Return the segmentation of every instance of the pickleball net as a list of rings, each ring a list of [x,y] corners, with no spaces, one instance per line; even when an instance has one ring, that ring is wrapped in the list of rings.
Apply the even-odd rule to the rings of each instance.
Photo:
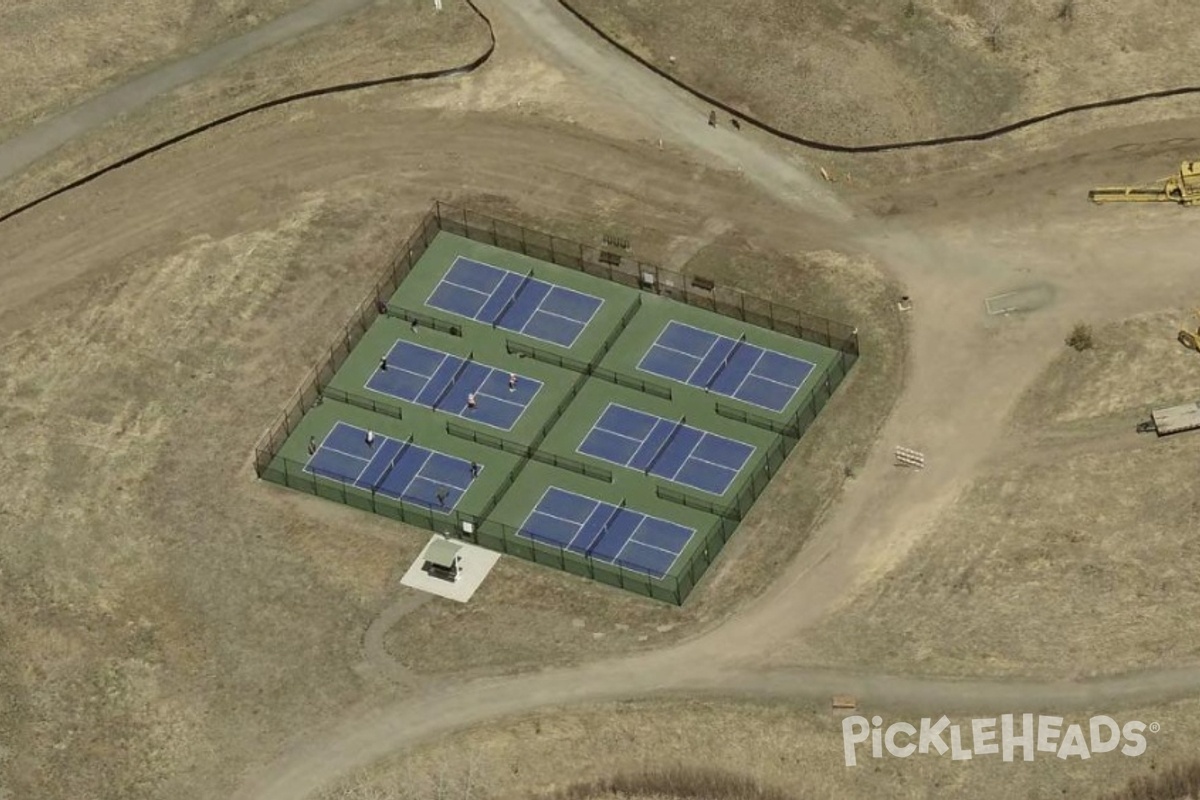
[[[529,273],[524,277],[512,295],[502,308],[500,312],[496,317],[492,324],[492,328],[498,328],[504,317],[515,303],[522,291],[532,279],[534,273],[532,268]]]
[[[727,367],[740,348],[746,341],[746,335],[744,332],[735,343],[711,377],[704,385],[706,391],[710,389],[717,379]]]
[[[644,475],[649,475],[654,466],[662,455],[667,449],[678,434],[686,424],[686,416],[680,418],[680,419],[659,448],[652,457],[644,470]]]
[[[456,384],[459,379],[468,366],[473,360],[473,352],[465,359],[464,359],[449,381],[431,405],[431,409],[436,410],[445,399]]]

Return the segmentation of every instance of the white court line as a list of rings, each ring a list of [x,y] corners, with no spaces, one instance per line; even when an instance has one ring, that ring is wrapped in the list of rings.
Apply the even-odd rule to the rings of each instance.
[[[718,335],[710,345],[704,356],[700,358],[699,362],[689,375],[685,383],[692,386],[691,380],[695,373],[708,357],[717,343],[729,337],[720,336]]]
[[[689,460],[695,460],[709,465],[713,467],[736,473],[741,470],[739,468],[732,467],[727,464],[712,461],[699,457],[689,456]],[[743,467],[745,463],[743,460]]]
[[[745,374],[737,386],[733,391],[733,396],[737,396],[737,394],[748,377],[753,374],[755,369],[758,365],[766,351],[765,349],[759,348],[759,354],[752,366]],[[750,345],[756,347],[756,345]]]
[[[600,422],[609,412],[614,407],[646,417],[651,417],[655,419],[655,424],[663,418],[637,409],[631,408],[610,400],[593,425],[593,430],[601,430],[634,441],[644,443],[645,437],[639,439],[636,437],[625,434],[615,430],[601,427]],[[653,430],[653,424],[651,428],[647,435]]]
[[[655,348],[655,347],[677,353],[692,359],[698,359],[702,361],[703,357],[662,344],[656,340],[654,344],[651,345],[651,349]],[[711,350],[711,343],[709,349]]]
[[[393,366],[389,363],[388,371],[396,370],[405,372],[409,374],[426,380],[426,383],[432,376],[432,374],[424,374],[403,367]],[[376,373],[380,371],[377,368]],[[375,373],[371,374],[373,378]]]
[[[582,522],[563,517],[544,511],[536,511],[539,515],[553,518],[575,526],[579,528],[583,526],[591,515],[595,511],[595,507],[588,513],[588,517],[583,520]],[[599,503],[595,505],[598,507]]]
[[[483,397],[491,398],[492,400],[521,408],[522,412],[528,406],[514,401],[508,400],[500,396],[480,391],[478,385],[473,393]]]
[[[598,305],[592,310],[590,315],[587,320],[580,319],[561,314],[554,312],[542,310],[542,312],[575,322],[586,328],[603,307],[606,301],[603,297],[595,296],[557,283],[541,281],[552,288],[546,295],[548,297],[556,291],[566,292],[574,295],[592,300],[597,301]]]
[[[574,337],[572,337],[569,343],[565,347],[572,348],[578,339],[604,307],[606,302],[606,298],[593,296],[580,292],[574,292],[577,294],[583,295],[599,301],[599,305],[593,310],[592,314],[587,321],[575,320],[580,326]],[[576,291],[568,289],[568,291]]]
[[[809,369],[799,384],[795,386],[798,390],[816,370],[818,365],[805,359],[772,349],[762,348],[764,353],[770,352],[785,359],[807,365]],[[765,380],[773,380],[761,375],[755,376]],[[780,383],[781,385],[790,386],[791,384]]]
[[[469,317],[462,313],[430,302],[433,296],[443,283],[450,282],[446,280],[450,273],[460,261],[467,260],[495,270],[500,270],[498,268],[486,263],[477,261],[473,259],[466,259],[459,254],[454,260],[425,299],[424,305],[431,308],[439,309],[463,318],[470,319],[477,319],[474,317]],[[483,291],[471,289],[483,295]],[[453,285],[460,286],[458,283]],[[472,288],[470,287],[461,287],[464,288]]]
[[[510,274],[519,276],[522,280],[518,282],[516,287],[510,294],[508,298],[504,301],[504,305],[507,305],[509,301],[514,299],[520,290],[524,282],[526,275],[514,271],[508,270]],[[500,316],[498,315],[485,324],[494,324],[499,327],[503,327],[500,323]],[[490,301],[491,296],[480,310],[481,313],[483,309]],[[532,283],[538,279],[531,278],[529,282]],[[493,290],[492,297],[495,297],[495,290]],[[478,315],[474,318],[478,319]],[[499,289],[499,284],[496,288]]]
[[[637,539],[632,535],[627,543],[635,543],[642,547],[644,547],[666,553],[676,557],[679,554],[675,551],[660,547]]]
[[[619,563],[621,555],[631,541],[633,541],[637,533],[645,522],[648,517],[643,513],[638,524],[617,553],[609,562],[610,563],[617,566],[621,566]],[[637,513],[641,512],[633,512]]]
[[[565,547],[569,550],[587,525],[588,521],[591,520],[598,510],[609,504],[597,501],[596,504],[585,520],[581,523],[579,523],[579,527],[575,534]],[[590,547],[585,547],[583,555],[587,556],[591,555],[587,551],[594,547],[603,534],[604,530],[604,526],[602,525],[595,539],[593,539]]]
[[[442,485],[451,486],[464,492],[470,488],[471,482],[469,475],[469,461],[460,457],[438,451],[430,450],[430,455],[414,476],[414,478],[419,477],[432,483]],[[453,460],[464,465],[468,471],[467,485],[459,485],[455,483],[449,483],[437,480],[431,476],[423,476],[423,471],[434,454],[440,455]]]
[[[313,454],[309,456],[302,471],[311,473],[316,477],[323,477],[316,475],[310,468],[312,462],[320,451],[326,446],[325,443],[333,433],[339,426],[352,427],[338,420],[330,429],[323,438],[321,442]],[[333,448],[328,449],[333,450]]]
[[[442,359],[433,373],[426,377],[426,381],[423,387],[417,393],[411,402],[415,404],[420,395],[428,388],[432,381],[432,377],[437,374],[441,367],[450,356],[449,354],[444,354]],[[461,361],[466,361],[466,359],[461,359],[461,357],[455,356],[456,358],[460,358]],[[433,404],[431,404],[429,408],[433,409]],[[440,388],[437,393],[440,394],[441,390]],[[453,377],[450,382],[453,383]]]
[[[702,433],[702,436],[698,438],[689,451],[688,455],[682,460],[676,471],[669,479],[674,482],[679,473],[691,458],[696,449],[708,434],[700,429],[692,428]],[[684,425],[683,428],[690,428],[693,426]]]
[[[665,421],[671,430],[679,423],[670,419],[659,417],[643,441],[643,447],[658,426]],[[665,449],[667,441],[670,439],[672,433],[668,432],[667,436],[659,446],[664,452],[660,454],[658,450],[656,450],[654,455],[658,455],[665,454]]]
[[[539,307],[539,309],[533,314],[535,315],[539,313],[555,317],[583,326],[587,324],[578,319],[543,309]]]
[[[596,422],[589,433],[597,431],[609,434],[635,442],[643,445],[646,439],[639,439],[620,432],[615,430],[602,427]]]
[[[408,492],[408,490],[419,476],[424,467],[432,456],[432,450],[426,450],[426,456],[420,467],[418,469],[413,475],[400,493],[400,499],[403,499]]]
[[[389,364],[389,369],[392,369],[393,354],[399,349],[419,349],[436,355],[445,356],[445,351],[437,351],[409,341],[404,339],[397,339],[388,351],[387,356]],[[396,368],[414,375],[427,378],[436,373],[436,367],[433,372],[426,374],[415,371],[402,366],[397,366]],[[407,360],[402,357],[395,356],[395,363],[400,364]]]
[[[591,295],[589,293],[574,289],[568,286],[556,283],[550,283],[552,290],[556,290],[572,294],[581,297],[597,301],[599,304],[592,313],[593,317],[597,311],[602,308],[605,301],[603,297]],[[575,320],[579,322],[586,322],[583,320]]]
[[[741,397],[736,397],[718,392],[721,395],[745,404],[753,406],[776,415],[782,414],[786,411],[787,405],[790,405],[796,395],[794,390],[792,395],[782,409],[766,406],[746,399]]]
[[[378,448],[373,451],[371,458],[365,459],[366,463],[355,478],[353,482],[356,486],[361,477],[383,450],[384,443],[388,441],[394,441],[391,437],[381,436]],[[332,452],[336,452],[349,457],[359,460],[365,460],[361,457],[332,448],[329,448]]]
[[[551,290],[540,300],[537,308],[520,329],[513,329],[517,332],[535,339],[567,348],[572,348],[579,337],[603,307],[606,299],[574,290],[559,284],[533,279],[540,283],[550,286]],[[594,309],[589,319],[585,321],[543,310],[542,305],[556,288],[571,292],[578,295],[599,301],[599,305]],[[544,313],[574,322],[580,326],[568,343],[564,344],[557,341],[526,333],[525,329],[539,313]]]
[[[629,463],[645,441],[618,432],[610,429],[600,427],[600,420],[604,418],[613,406],[632,411],[636,411],[620,404],[609,401],[591,428],[575,449],[577,454],[608,462],[619,466],[628,467]],[[638,443],[640,447],[636,448],[625,462],[620,462],[613,459],[585,452],[580,449],[585,442],[590,438],[591,434],[598,430],[619,436]]]
[[[511,329],[523,334],[524,334],[525,329],[532,320],[541,310],[542,306],[546,299],[551,294],[551,290],[548,290],[538,302],[538,304],[531,315],[527,318],[526,322],[518,329]],[[530,282],[536,282],[540,284],[547,285],[539,279],[533,278]],[[530,337],[533,338],[540,338],[538,337]]]
[[[629,543],[634,541],[641,546],[652,548],[675,556],[670,566],[664,573],[664,577],[670,574],[682,553],[691,542],[695,534],[695,529],[677,525],[681,529],[689,532],[688,538],[679,552],[664,549],[636,539],[638,533],[644,524],[651,516],[637,511],[633,511],[641,516],[641,520],[616,555],[611,559],[598,558],[599,561],[606,561],[615,566],[644,574],[652,578],[659,579],[644,568],[623,565],[619,563],[621,557]],[[657,517],[653,518],[659,521],[670,522]]]
[[[526,517],[524,521],[518,526],[517,531],[518,535],[520,535],[524,532],[526,524],[534,513],[540,513],[536,511],[540,506],[548,493],[552,490],[558,488],[551,485],[544,490],[543,494],[532,507],[532,509]],[[526,536],[526,538],[533,538],[529,536]]]
[[[799,388],[799,386],[782,382],[760,374],[754,374],[754,377],[759,380],[776,384],[776,385],[795,390]],[[807,374],[804,378],[807,379]],[[749,378],[749,372],[747,376]]]
[[[490,298],[492,294],[481,290],[452,281],[445,277],[443,277],[440,283],[452,286],[485,296]]]
[[[668,567],[663,576],[664,578],[671,575],[679,559],[694,539],[696,532],[695,528],[688,528],[684,526],[679,527],[690,532],[687,539]]]
[[[528,403],[521,403],[513,400],[509,400],[501,396],[485,392],[478,391],[485,384],[497,373],[501,375],[502,380],[506,380],[510,373],[482,363],[481,366],[487,366],[490,370],[480,381],[475,388],[475,393],[491,398],[504,403],[522,408],[522,412],[532,404],[533,400],[544,384],[540,381],[524,376],[519,376],[531,384],[536,384],[537,388],[531,396]]]

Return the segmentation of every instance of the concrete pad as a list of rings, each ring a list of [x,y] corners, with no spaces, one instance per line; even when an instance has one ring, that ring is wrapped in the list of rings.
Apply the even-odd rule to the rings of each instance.
[[[402,585],[449,599],[464,603],[470,600],[485,578],[500,558],[500,554],[465,542],[451,539],[454,544],[460,546],[459,557],[459,575],[455,582],[432,577],[422,569],[430,546],[442,541],[446,541],[446,537],[435,535],[421,552],[400,581]]]

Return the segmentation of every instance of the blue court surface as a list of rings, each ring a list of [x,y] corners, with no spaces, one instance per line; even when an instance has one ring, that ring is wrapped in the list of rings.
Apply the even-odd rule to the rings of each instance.
[[[744,337],[735,339],[671,320],[647,351],[638,366],[639,370],[691,385],[765,409],[780,413],[787,408],[815,365],[807,361],[747,343]]]
[[[659,578],[669,573],[677,558],[687,545],[695,531],[679,524],[550,486],[520,528],[519,534],[535,541],[556,545],[576,553]]]
[[[571,347],[603,304],[600,298],[534,278],[531,273],[525,275],[459,256],[425,302],[428,306],[564,347]]]
[[[717,495],[725,493],[754,451],[753,446],[684,424],[610,402],[578,448],[578,452]]]
[[[386,355],[387,370],[377,368],[364,386],[368,389],[505,430],[511,430],[544,384],[534,379],[519,375],[515,386],[510,391],[508,371],[399,339]],[[468,409],[468,397],[475,393],[476,409]]]
[[[363,490],[424,506],[438,513],[450,513],[472,482],[470,461],[376,434],[372,446],[366,443],[366,430],[338,421],[305,465],[304,472],[352,485]]]

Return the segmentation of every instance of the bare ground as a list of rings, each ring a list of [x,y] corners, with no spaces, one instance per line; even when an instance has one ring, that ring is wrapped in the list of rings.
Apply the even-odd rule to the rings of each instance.
[[[1147,751],[1135,759],[1115,753],[1097,753],[1087,760],[1058,758],[1052,753],[1038,753],[1033,763],[1003,761],[1001,755],[979,755],[968,761],[952,761],[949,755],[915,754],[907,758],[871,758],[869,746],[859,745],[857,766],[845,766],[840,716],[823,707],[784,704],[769,706],[728,701],[668,699],[556,709],[473,728],[432,741],[351,776],[316,796],[323,800],[403,800],[433,796],[495,800],[550,797],[572,785],[665,766],[687,770],[715,769],[752,779],[760,785],[799,800],[848,797],[923,798],[933,796],[988,798],[1085,798],[1121,788],[1127,780],[1191,758],[1198,734],[1195,700],[1114,715],[1119,724],[1133,719],[1162,726],[1158,735],[1147,734]],[[856,713],[883,716],[885,726],[901,719],[917,726],[922,715],[867,708]],[[964,726],[964,744],[969,747],[970,720],[954,716],[951,721]],[[1067,715],[1065,724],[1088,724],[1089,714]]]
[[[190,143],[13,221],[3,244],[5,296],[4,432],[17,445],[4,454],[5,517],[13,519],[3,567],[13,589],[3,598],[6,729],[16,734],[9,790],[21,797],[224,796],[247,760],[266,761],[287,739],[366,696],[360,639],[424,534],[256,483],[249,469],[249,447],[370,282],[390,245],[408,230],[416,213],[453,183],[492,198],[528,185],[522,215],[548,218],[561,207],[619,209],[631,219],[657,220],[677,236],[689,230],[688,219],[717,213],[745,189],[737,178],[710,174],[698,191],[694,179],[706,172],[656,148],[606,141],[577,128],[525,118],[487,120],[470,114],[369,111],[328,99],[298,118],[285,108],[229,130],[236,147],[216,147],[214,138]],[[526,621],[503,603],[515,595],[552,598],[580,592],[590,624],[622,619],[627,608],[655,622],[661,607],[526,565],[506,565],[470,613],[471,625],[501,624],[480,646],[504,670],[546,655],[574,616],[559,613],[525,652],[509,639]],[[561,191],[512,168],[516,140],[549,171],[565,177]],[[612,652],[641,643],[587,640],[588,653]],[[421,665],[450,663],[457,654],[445,647],[422,656]],[[698,204],[662,212],[686,188]],[[814,434],[808,446],[846,447],[837,437]],[[745,580],[733,557],[722,581]],[[347,112],[360,121],[352,137],[341,129]],[[339,161],[327,157],[330,139],[338,141]],[[289,147],[279,147],[279,127],[287,126]],[[452,86],[441,102],[456,102]],[[734,220],[754,232],[754,220]],[[869,283],[860,300],[873,302]]]
[[[572,200],[570,217],[622,221],[641,258],[663,264],[658,254],[699,249],[682,265],[691,270],[752,291],[756,285],[776,285],[775,301],[839,319],[874,319],[883,323],[866,331],[863,346],[866,354],[775,480],[682,610],[644,600],[621,591],[506,558],[469,605],[437,600],[401,620],[386,637],[389,651],[403,664],[421,673],[495,673],[563,665],[622,652],[655,648],[719,623],[756,596],[807,541],[806,533],[837,495],[847,472],[860,464],[877,428],[860,420],[881,420],[898,388],[904,355],[901,319],[890,304],[897,293],[866,261],[821,251],[799,259],[758,250],[740,234],[728,233],[709,243],[687,235],[688,220],[660,209],[654,232],[640,228],[646,218],[631,198],[607,198],[602,211],[582,196]],[[494,208],[508,218],[535,220],[519,207],[478,200],[468,204],[473,208]],[[599,241],[595,228],[582,221],[559,227],[564,235]],[[457,633],[451,640],[441,634],[451,628]],[[790,292],[784,286],[804,287],[802,291]]]
[[[231,68],[203,78],[155,100],[139,112],[120,119],[76,139],[5,184],[5,212],[131,154],[197,126],[264,101],[305,90],[458,65],[479,55],[488,44],[486,27],[463,2],[447,2],[441,13],[434,12],[431,5],[417,0],[403,0],[376,5],[329,26],[247,58]],[[311,100],[288,107],[288,119],[302,119],[311,113]]]
[[[766,1],[745,5],[590,0],[571,0],[576,7],[623,43],[662,68],[671,68],[685,81],[775,125],[813,139],[855,145],[973,133],[1067,105],[1195,83],[1185,59],[1162,58],[1161,54],[1187,48],[1188,33],[1200,19],[1200,13],[1186,0],[1122,2],[1115,0],[1078,0],[1069,16],[1060,16],[1064,0],[890,0],[868,3],[845,0]]]
[[[9,791],[20,797],[216,797],[327,723],[377,706],[397,690],[358,673],[364,630],[393,600],[394,578],[425,537],[399,526],[253,482],[248,447],[368,284],[386,250],[435,195],[468,201],[529,219],[564,218],[563,234],[588,236],[620,219],[642,257],[695,265],[730,281],[794,288],[821,312],[870,320],[868,356],[737,537],[677,629],[659,632],[661,609],[530,565],[505,563],[474,606],[453,609],[430,602],[410,619],[456,624],[478,644],[469,654],[411,639],[425,634],[402,622],[390,644],[417,667],[505,672],[551,657],[574,659],[661,644],[726,614],[719,602],[756,593],[771,541],[798,549],[812,528],[783,515],[822,520],[835,539],[845,524],[814,498],[835,495],[847,465],[862,459],[897,389],[906,348],[899,317],[883,302],[893,291],[870,257],[839,255],[845,237],[755,193],[744,180],[654,144],[657,132],[587,97],[571,79],[520,51],[501,67],[442,87],[381,91],[272,112],[143,162],[13,221],[0,245],[4,396],[3,513],[5,593],[0,601],[1,664]],[[1008,394],[1035,383],[1070,322],[1085,312],[1097,323],[1175,304],[1188,288],[1193,240],[1170,208],[1093,215],[1070,200],[1068,190],[1084,187],[1096,165],[1065,160],[1070,148],[1026,158],[1034,164],[911,182],[892,197],[914,236],[896,238],[897,259],[920,288],[914,338],[922,353],[899,418],[943,447],[942,462],[964,466],[963,482],[985,481],[1010,453],[990,430],[943,430],[943,403],[964,387],[981,390],[976,409],[955,409],[958,424],[1016,414]],[[1053,307],[1011,325],[978,319],[981,296],[1025,275],[1068,283]],[[754,659],[762,630],[793,636],[806,610],[786,601],[821,590],[799,579],[771,589],[774,610],[713,643]],[[846,489],[852,522],[905,487],[869,465]],[[1052,395],[1031,408],[1051,408],[1063,426],[1103,424]],[[1154,130],[1076,138],[1080,152],[1104,152]],[[917,525],[875,558],[880,573],[921,542]],[[1061,653],[1060,643],[1042,638],[1020,645],[1029,664],[1044,665]],[[916,510],[941,523],[939,492],[910,484]],[[1039,626],[1077,587],[1044,583]],[[1056,554],[1071,575],[1082,575],[1097,552],[1089,542],[1079,555]],[[566,606],[530,632],[531,597]],[[862,775],[845,793],[877,793],[900,778]],[[806,660],[838,662],[847,648],[824,637]],[[924,237],[945,247],[907,265],[903,248]],[[1080,638],[1074,653],[1094,659],[1082,672],[1105,668],[1106,651]],[[89,142],[104,156],[124,149],[116,126]],[[1176,617],[1154,615],[1142,635],[1163,642],[1157,623],[1175,635]],[[682,710],[669,710],[673,740],[691,729]],[[1074,470],[1084,472],[1093,439],[1082,435]],[[1120,168],[1154,168],[1154,154],[1145,154]],[[149,111],[129,127],[169,125]],[[1144,556],[1172,557],[1161,537]],[[987,557],[1001,566],[1013,558],[1007,549]],[[910,585],[897,571],[880,585]],[[961,621],[939,606],[947,629]],[[972,377],[982,360],[996,372]],[[1046,440],[1073,432],[1047,427]],[[985,467],[971,475],[976,449]],[[884,201],[868,187],[859,199]]]
[[[1185,434],[1165,439],[1134,432],[1152,408],[1187,402],[1200,395],[1200,358],[1174,341],[1183,311],[1146,315],[1096,329],[1096,349],[1077,353],[1067,347],[1016,407],[1002,447],[906,561],[795,645],[787,656],[803,663],[872,664],[887,670],[918,668],[928,674],[1038,674],[1074,676],[1198,662],[1200,646],[1190,624],[1200,599],[1191,577],[1200,564],[1194,533],[1200,526],[1200,499],[1191,481],[1181,480],[1194,456],[1195,441]]]
[[[0,10],[0,105],[5,111],[0,136],[13,131],[160,61],[185,55],[238,34],[303,5],[308,0],[257,0],[252,4],[236,0],[159,0],[149,3],[136,0],[37,0],[5,4]]]

